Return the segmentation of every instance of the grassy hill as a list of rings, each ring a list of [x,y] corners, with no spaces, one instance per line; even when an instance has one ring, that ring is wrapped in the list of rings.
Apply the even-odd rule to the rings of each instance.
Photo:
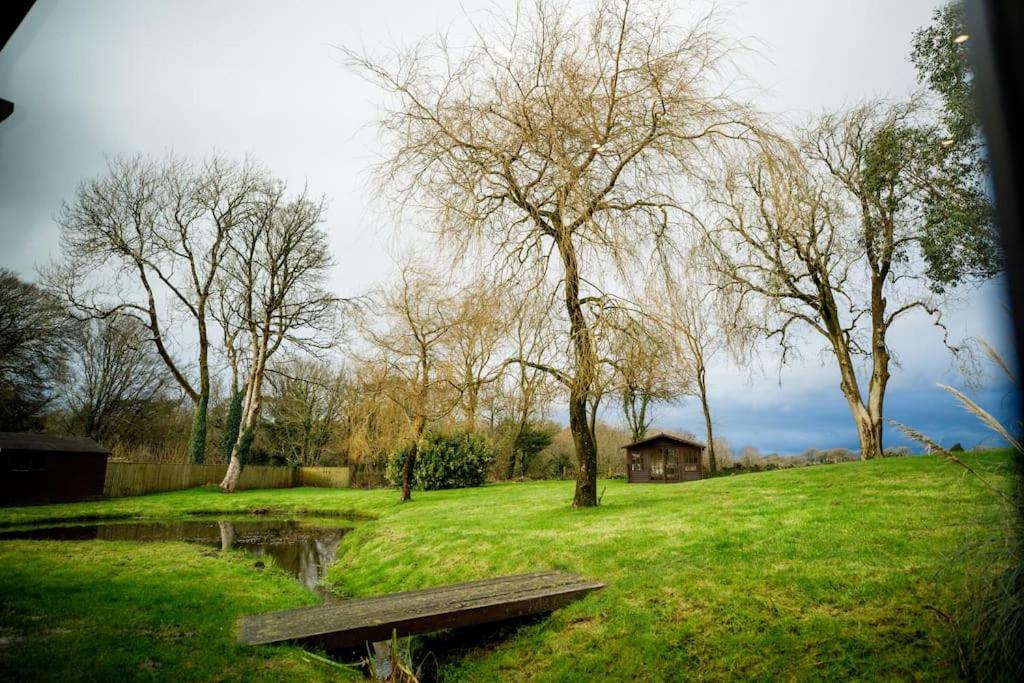
[[[45,519],[127,515],[158,517],[270,507],[283,513],[300,510],[370,516],[346,536],[328,581],[337,592],[355,597],[516,572],[559,567],[605,581],[609,587],[545,619],[469,641],[442,637],[422,640],[420,652],[438,651],[451,680],[906,679],[949,679],[957,677],[953,633],[947,618],[965,598],[963,586],[985,569],[971,565],[969,546],[998,526],[1003,512],[990,493],[957,468],[930,456],[769,472],[672,485],[632,485],[608,481],[600,509],[571,510],[572,482],[537,482],[415,494],[413,503],[398,505],[394,491],[300,489],[223,494],[200,490],[83,504],[0,510],[0,525],[21,525]],[[192,678],[327,678],[340,672],[305,658],[296,647],[242,648],[233,644],[231,626],[239,614],[310,603],[311,598],[279,572],[255,572],[241,556],[209,557],[199,548],[182,544],[72,543],[0,541],[0,671],[25,673],[45,661],[48,675],[84,676],[83,661],[69,659],[87,647],[102,651],[110,667],[147,675]],[[997,472],[1006,460],[1001,454],[970,456],[986,471]]]

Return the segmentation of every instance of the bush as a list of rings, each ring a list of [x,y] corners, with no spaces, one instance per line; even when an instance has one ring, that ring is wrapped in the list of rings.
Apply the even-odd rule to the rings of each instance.
[[[485,483],[489,466],[495,461],[495,452],[488,440],[480,435],[454,432],[429,432],[420,443],[413,474],[413,487],[418,490],[432,490],[480,486]],[[394,486],[401,486],[403,468],[412,447],[407,447],[390,455],[386,472],[389,483]]]

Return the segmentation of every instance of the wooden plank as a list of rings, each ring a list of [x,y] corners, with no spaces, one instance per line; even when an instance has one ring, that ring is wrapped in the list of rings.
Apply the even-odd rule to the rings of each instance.
[[[370,641],[389,639],[395,630],[401,636],[427,633],[448,628],[476,625],[553,611],[596,589],[604,588],[604,584],[562,571],[546,571],[490,579],[296,609],[244,617],[239,621],[239,641],[249,644],[265,644],[285,641],[314,644],[328,649],[357,646]]]

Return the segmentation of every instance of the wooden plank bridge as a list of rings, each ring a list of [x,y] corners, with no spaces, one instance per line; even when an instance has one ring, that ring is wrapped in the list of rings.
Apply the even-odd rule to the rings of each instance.
[[[367,642],[391,639],[393,630],[400,636],[423,634],[450,628],[476,625],[553,611],[605,585],[574,574],[558,571],[543,571],[431,588],[243,617],[239,623],[239,641],[249,644],[292,642],[314,644],[329,649],[360,646]]]

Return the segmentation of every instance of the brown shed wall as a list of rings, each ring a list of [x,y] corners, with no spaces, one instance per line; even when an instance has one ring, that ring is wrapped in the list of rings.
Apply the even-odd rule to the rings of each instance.
[[[635,448],[626,448],[626,462],[627,480],[631,483],[671,483],[698,480],[703,478],[702,451],[700,447],[681,443],[668,439],[659,439]],[[696,469],[692,471],[686,471],[686,457],[688,453],[691,457],[691,462],[695,459]],[[634,455],[640,455],[639,469],[635,469]],[[669,451],[668,455],[663,454],[665,449]]]
[[[83,453],[47,451],[7,450],[0,454],[0,506],[23,505],[96,499],[102,498],[107,464],[107,453]]]

